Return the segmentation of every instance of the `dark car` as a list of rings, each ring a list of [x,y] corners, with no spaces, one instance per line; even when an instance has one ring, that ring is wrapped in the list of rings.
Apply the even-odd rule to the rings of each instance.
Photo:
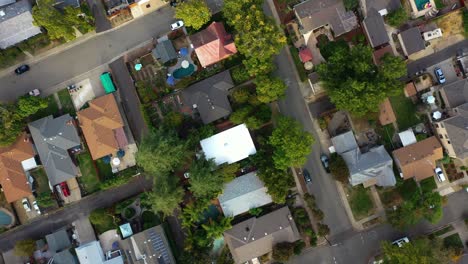
[[[323,166],[327,173],[330,173],[329,162],[329,157],[324,154],[323,153],[320,157],[321,162]]]
[[[29,71],[30,67],[27,65],[23,65],[19,66],[19,67],[15,69],[15,73],[18,75],[22,74],[28,71]]]
[[[434,70],[434,72],[438,80],[439,84],[444,84],[446,81],[445,77],[442,71],[439,67],[436,67]]]
[[[303,176],[306,183],[310,183],[312,179],[311,180],[311,176],[307,169],[303,169]]]

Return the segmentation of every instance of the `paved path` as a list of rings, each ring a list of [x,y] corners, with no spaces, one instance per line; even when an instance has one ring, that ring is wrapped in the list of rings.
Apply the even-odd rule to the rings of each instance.
[[[96,35],[91,36],[81,42],[81,40],[67,49],[36,62],[29,63],[31,67],[31,71],[19,76],[10,73],[0,78],[0,101],[13,100],[34,88],[42,90],[44,94],[51,94],[47,90],[55,86],[76,76],[81,75],[121,57],[124,53],[144,42],[167,32],[170,30],[170,24],[173,20],[174,10],[170,7],[165,7],[161,9],[142,17],[114,30],[110,30]]]
[[[0,252],[4,252],[14,247],[16,241],[25,239],[27,238],[38,239],[62,227],[63,227],[84,216],[88,216],[90,212],[97,208],[106,208],[121,200],[134,196],[152,187],[152,181],[146,179],[142,176],[137,176],[128,183],[119,187],[101,192],[95,194],[84,198],[78,202],[68,205],[64,208],[53,213],[50,213],[36,218],[28,224],[22,225],[9,232],[4,233],[0,235]]]

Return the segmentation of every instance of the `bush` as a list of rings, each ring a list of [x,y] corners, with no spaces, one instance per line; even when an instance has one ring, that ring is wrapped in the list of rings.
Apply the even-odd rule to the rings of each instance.
[[[231,96],[235,103],[242,104],[246,103],[249,99],[250,96],[252,95],[247,86],[243,86],[236,89],[232,92]]]
[[[386,18],[387,18],[387,23],[394,27],[399,27],[403,24],[408,20],[408,15],[403,7],[400,7],[400,8],[388,14]]]
[[[42,192],[41,194],[40,192],[36,198],[36,200],[39,206],[45,208],[51,207],[57,204],[55,200],[50,192]]]
[[[311,246],[313,247],[317,246],[317,234],[315,233],[313,233],[312,236],[309,236],[309,241]]]
[[[23,54],[20,49],[14,46],[13,46],[6,49],[0,50],[0,68],[8,67],[15,63],[18,58]]]
[[[246,66],[240,65],[230,70],[232,78],[235,84],[238,85],[243,83],[250,79],[250,77],[245,67]]]
[[[309,208],[312,210],[317,207],[316,206],[315,197],[312,195],[308,193],[304,194],[304,200]]]
[[[329,234],[330,233],[330,229],[329,228],[326,224],[320,223],[318,225],[318,235],[321,236],[325,236]]]
[[[295,255],[299,255],[303,252],[302,251],[305,247],[306,246],[304,241],[300,240],[296,242],[295,241],[294,248],[293,250]]]
[[[257,217],[262,213],[263,209],[261,208],[252,208],[249,210],[249,214],[254,215],[252,216],[257,216]]]
[[[314,232],[312,228],[310,227],[308,227],[303,230],[304,234],[310,237],[312,237],[314,234]]]
[[[294,251],[295,243],[283,242],[281,243],[277,243],[273,248],[273,259],[277,260],[278,261],[284,262],[288,261],[290,257],[294,254]]]
[[[346,163],[342,157],[336,153],[333,153],[330,158],[330,166],[329,164],[331,174],[334,176],[335,180],[339,181],[344,184],[347,184],[349,181],[349,170]]]
[[[130,219],[134,217],[136,213],[135,209],[131,207],[129,207],[125,209],[123,213],[123,214],[126,219]]]
[[[316,208],[315,208],[312,210],[313,214],[313,215],[316,221],[322,221],[324,217],[324,214],[320,209]]]

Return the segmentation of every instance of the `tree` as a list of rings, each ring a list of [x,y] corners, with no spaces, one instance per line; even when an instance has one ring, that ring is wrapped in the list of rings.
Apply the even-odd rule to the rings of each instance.
[[[189,203],[182,211],[182,214],[180,214],[181,224],[182,227],[188,230],[189,229],[196,226],[200,221],[203,217],[203,212],[207,210],[210,205],[210,201],[211,200],[202,198],[203,199],[198,199],[193,202]]]
[[[284,82],[280,78],[276,77],[271,77],[267,75],[258,75],[254,81],[254,83],[256,86],[256,90],[259,101],[263,103],[269,103],[277,100],[283,97],[286,89],[287,88]]]
[[[238,163],[234,163],[230,164],[224,163],[226,164],[222,164],[218,169],[218,171],[222,174],[224,181],[224,183],[227,183],[235,179],[237,173],[240,169],[240,164]]]
[[[32,96],[26,95],[28,96],[24,96],[20,97],[17,103],[17,110],[16,114],[18,114],[20,119],[21,118],[25,118],[37,112],[42,109],[48,108],[48,104],[47,99],[39,97],[40,96]]]
[[[239,124],[246,123],[247,127],[254,130],[260,128],[264,124],[270,121],[271,117],[271,108],[267,105],[263,104],[256,107],[249,105],[245,105],[241,107],[232,113],[229,120],[235,124]]]
[[[246,105],[234,111],[229,118],[231,122],[232,122],[235,124],[243,124],[253,111],[254,108],[253,107],[249,105]]]
[[[331,100],[339,109],[346,110],[357,116],[363,116],[371,112],[376,112],[381,102],[387,97],[397,95],[403,90],[403,83],[393,77],[401,74],[402,70],[405,66],[401,60],[389,57],[385,58],[379,67],[375,66],[372,59],[372,48],[358,44],[348,51],[343,49],[339,49],[331,56],[327,62],[318,65],[317,71],[329,95]]]
[[[212,136],[216,133],[216,129],[213,125],[207,124],[209,125],[204,125],[198,128],[193,128],[189,130],[189,135],[188,133],[187,141],[188,149],[195,149],[200,143],[200,141],[204,139]]]
[[[14,254],[17,256],[21,256],[28,257],[33,255],[33,253],[36,249],[36,245],[35,240],[31,239],[27,239],[23,240],[17,241],[14,247]]]
[[[139,150],[136,155],[137,164],[152,176],[157,177],[167,174],[185,162],[186,159],[190,154],[186,143],[181,141],[174,132],[170,132],[157,129],[158,130],[153,130],[143,137],[142,141],[139,147]]]
[[[203,25],[210,21],[211,17],[211,12],[208,7],[205,1],[201,0],[190,0],[183,2],[179,3],[176,7],[175,14],[175,18],[183,20],[185,25],[192,28],[196,30],[200,29]]]
[[[251,91],[250,93],[248,86],[244,86],[242,87],[237,88],[232,92],[231,96],[235,103],[242,104],[246,103],[251,95]]]
[[[451,251],[443,248],[442,242],[438,239],[429,240],[428,238],[422,238],[413,240],[409,243],[404,244],[401,248],[393,245],[387,241],[382,242],[382,249],[385,256],[385,263],[397,264],[416,263],[432,264],[447,263],[451,263],[450,256],[454,253]]]
[[[46,208],[56,205],[56,201],[55,200],[52,196],[50,192],[42,192],[37,195],[36,200],[39,206]]]
[[[277,125],[268,140],[273,149],[273,163],[275,167],[280,170],[284,170],[290,167],[301,167],[305,162],[307,157],[311,151],[311,147],[314,141],[313,137],[308,133],[304,131],[299,123],[293,119],[286,117],[280,117],[277,122]]]
[[[383,80],[396,80],[406,75],[407,74],[407,70],[406,66],[404,62],[400,57],[394,56],[389,53],[386,53],[381,59],[381,63],[378,68],[378,71],[381,76]]]
[[[328,225],[321,223],[319,223],[318,226],[318,235],[321,236],[325,236],[329,234],[330,233],[330,229],[329,229]]]
[[[155,213],[160,212],[162,213],[164,217],[172,215],[175,209],[179,207],[179,203],[183,202],[184,191],[181,187],[177,185],[177,181],[174,176],[170,175],[163,178],[164,180],[159,181],[153,185],[153,190],[148,192],[144,193],[141,198],[141,203]]]
[[[189,183],[190,181],[190,189],[193,193],[195,197],[200,198],[206,197],[211,198],[217,197],[222,191],[224,182],[224,175],[218,170],[216,170],[216,165],[213,159],[208,160],[203,156],[198,159],[194,160],[189,170],[190,176]]]
[[[214,240],[222,236],[225,231],[231,229],[232,227],[231,223],[232,219],[231,217],[223,217],[217,221],[213,221],[210,217],[208,224],[202,224],[202,228],[206,231],[206,238]]]
[[[344,2],[343,2],[346,9],[347,10],[352,10],[356,9],[359,5],[359,1],[357,0],[344,0]]]
[[[282,242],[274,245],[273,250],[273,259],[274,259],[278,261],[284,262],[288,261],[290,257],[294,254],[294,243],[286,242]]]
[[[404,24],[408,19],[408,15],[405,10],[404,7],[400,7],[400,8],[394,11],[389,13],[386,17],[386,22],[390,25],[397,28]]]
[[[184,118],[183,114],[182,114],[178,112],[172,111],[170,112],[164,116],[163,125],[166,129],[176,129],[180,127],[182,125]]]
[[[350,183],[349,182],[349,177],[350,175],[348,167],[341,155],[335,153],[331,155],[330,164],[330,171],[333,176],[334,176],[335,180],[339,181],[344,184]]]

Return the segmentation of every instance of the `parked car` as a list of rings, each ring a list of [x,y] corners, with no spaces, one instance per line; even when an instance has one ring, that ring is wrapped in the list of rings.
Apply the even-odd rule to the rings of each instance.
[[[32,204],[34,209],[37,213],[37,214],[41,214],[41,212],[36,200],[34,200]]]
[[[63,182],[59,184],[61,192],[62,193],[64,197],[66,197],[70,196],[70,191],[68,186],[66,182]]]
[[[29,92],[28,91],[28,95],[33,96],[39,96],[40,94],[40,90],[39,89],[35,89],[33,90]]]
[[[329,158],[325,154],[321,154],[320,159],[324,168],[328,174],[329,172],[330,174],[329,162]]]
[[[442,71],[439,67],[436,67],[434,70],[434,72],[438,80],[439,84],[444,84],[446,81],[445,77]]]
[[[312,179],[311,178],[310,174],[307,169],[303,169],[303,176],[306,183],[310,183]]]
[[[25,65],[22,65],[15,69],[15,73],[18,75],[22,74],[28,71],[29,71],[30,67],[28,65],[24,64]]]
[[[23,198],[22,200],[23,208],[24,208],[26,212],[30,212],[31,211],[31,207],[29,202],[27,198]]]
[[[401,238],[392,242],[392,245],[397,245],[398,247],[402,247],[404,244],[409,243],[409,239],[408,237],[404,237],[402,238]]]
[[[443,173],[442,169],[440,167],[436,167],[435,169],[435,173],[439,182],[444,182],[446,179],[444,174]]]
[[[171,24],[171,30],[173,31],[178,29],[184,26],[184,22],[181,20],[179,20]]]

